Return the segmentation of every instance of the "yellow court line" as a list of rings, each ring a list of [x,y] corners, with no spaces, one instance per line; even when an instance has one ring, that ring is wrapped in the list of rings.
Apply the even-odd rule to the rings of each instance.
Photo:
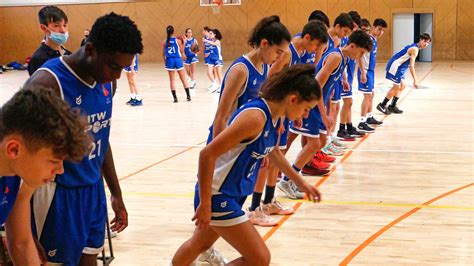
[[[400,203],[369,202],[347,201],[338,201],[324,200],[318,204],[327,205],[352,206],[375,207],[399,207],[435,209],[457,210],[470,211],[474,211],[474,207],[468,206],[441,205],[424,205],[420,204]],[[176,194],[164,193],[142,192],[123,192],[123,195],[128,196],[158,197],[165,198],[193,198],[195,193]],[[279,202],[294,203],[305,203],[310,202],[307,200],[293,200],[286,198],[278,198]]]

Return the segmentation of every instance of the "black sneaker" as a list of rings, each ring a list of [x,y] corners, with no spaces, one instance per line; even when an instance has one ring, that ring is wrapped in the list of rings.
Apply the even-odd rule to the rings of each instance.
[[[136,100],[134,98],[130,98],[130,100],[126,102],[126,105],[130,105]]]
[[[365,136],[365,133],[358,131],[355,127],[351,127],[348,131],[348,133],[352,136],[356,138],[360,138]]]
[[[395,106],[390,106],[392,105],[388,106],[387,110],[392,113],[398,114],[402,114],[404,112],[401,110],[397,108],[399,107]]]
[[[187,96],[187,100],[188,102],[191,101],[191,96]]]
[[[386,115],[389,115],[390,113],[390,111],[385,107],[381,105],[383,104],[379,103],[376,108],[381,112]]]
[[[178,99],[176,98],[174,98],[173,102],[176,103],[178,103]]]
[[[368,125],[368,124],[364,122],[360,122],[358,126],[358,129],[363,132],[368,133],[372,133],[376,130],[375,129],[369,126]]]
[[[381,125],[384,123],[381,121],[379,121],[373,117],[369,117],[367,120],[367,124],[372,125]]]
[[[348,133],[347,130],[339,130],[337,134],[337,137],[342,140],[347,141],[353,141],[356,139]]]

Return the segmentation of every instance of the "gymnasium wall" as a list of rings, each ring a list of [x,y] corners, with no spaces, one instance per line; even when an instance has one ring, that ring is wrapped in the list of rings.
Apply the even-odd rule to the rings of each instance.
[[[59,5],[68,14],[69,20],[70,39],[67,44],[68,48],[74,50],[78,48],[84,29],[90,27],[96,18],[111,11],[130,16],[138,25],[143,34],[145,51],[140,61],[152,62],[161,61],[161,44],[165,37],[165,27],[171,23],[178,32],[183,32],[186,27],[191,27],[200,38],[202,26],[206,25],[220,29],[223,34],[223,55],[225,60],[232,60],[249,49],[245,43],[249,31],[258,20],[264,16],[278,14],[292,33],[297,33],[305,23],[310,12],[315,9],[320,9],[326,12],[332,21],[339,13],[354,9],[372,22],[376,17],[382,17],[389,23],[389,27],[379,41],[379,58],[386,61],[391,55],[391,29],[392,13],[400,11],[417,12],[421,10],[434,11],[434,29],[433,60],[474,60],[474,51],[472,46],[474,42],[472,10],[474,6],[474,1],[470,0],[242,0],[242,6],[225,6],[219,14],[213,14],[210,7],[199,7],[199,0],[165,0],[143,1],[129,3],[115,3],[72,5]],[[6,63],[15,60],[22,60],[32,54],[38,46],[43,35],[38,26],[37,16],[40,6],[26,6],[21,7],[0,7],[0,62]]]

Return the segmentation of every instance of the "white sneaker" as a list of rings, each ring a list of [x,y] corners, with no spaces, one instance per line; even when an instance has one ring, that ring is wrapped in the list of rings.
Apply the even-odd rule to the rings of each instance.
[[[254,211],[248,211],[247,214],[249,220],[252,224],[264,227],[270,227],[274,226],[278,224],[278,220],[273,218],[269,215],[262,211],[261,207],[257,207]]]
[[[261,208],[264,213],[268,215],[275,215],[273,214],[282,215],[290,215],[294,213],[294,209],[287,206],[282,205],[280,202],[275,199],[270,203],[266,204],[262,204]]]
[[[196,85],[196,81],[195,80],[191,80],[190,85],[190,87],[194,89]]]
[[[345,149],[347,149],[347,146],[342,143],[337,137],[333,137],[332,139],[332,143],[335,147],[336,145],[336,148],[344,150]]]
[[[228,263],[229,262],[226,258],[225,259],[221,253],[212,247],[211,248],[204,252],[199,255],[198,260],[200,262],[206,262],[210,264],[212,266],[222,266]]]
[[[210,92],[214,92],[215,89],[214,84],[215,83],[211,83],[208,87],[207,90]]]
[[[303,199],[304,197],[304,193],[299,191],[296,185],[293,181],[289,180],[290,181],[286,181],[283,179],[281,179],[279,183],[278,181],[277,187],[283,192],[284,192],[287,197],[291,199]]]

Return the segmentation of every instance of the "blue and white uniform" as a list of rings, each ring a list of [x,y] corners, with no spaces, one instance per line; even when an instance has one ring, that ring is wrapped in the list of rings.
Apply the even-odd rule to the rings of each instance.
[[[21,183],[20,177],[16,176],[1,176],[0,179],[0,225],[3,225],[5,222],[14,205],[14,203],[18,195]],[[28,220],[24,222],[29,222]]]
[[[286,149],[287,147],[289,130],[291,122],[286,117],[283,122],[285,130],[284,131],[280,136],[279,144],[279,148],[282,149]],[[294,47],[293,43],[290,43],[289,48],[291,53],[291,57],[290,61],[289,66],[292,66],[298,64],[304,64],[304,62],[302,62],[302,56],[307,52],[303,52],[303,54],[299,54],[295,47]]]
[[[316,52],[308,53],[310,52],[305,51],[300,57],[300,59],[301,63],[306,64],[314,64],[315,62],[315,58]],[[293,37],[301,37],[302,35],[301,31],[300,33],[295,34]]]
[[[204,53],[203,51],[204,57],[205,66],[206,65],[210,64],[209,63],[209,56],[211,48],[211,45],[207,42],[203,41]],[[207,40],[212,40],[209,37],[205,36],[204,35],[204,39]]]
[[[361,80],[361,73],[359,69],[358,73],[358,85],[359,83],[358,90],[361,92],[365,94],[371,94],[373,91],[375,84],[375,77],[374,75],[376,63],[377,47],[378,43],[375,37],[371,36],[370,37],[372,41],[372,48],[371,52],[367,52],[363,54],[362,60],[362,64],[366,72],[367,79],[366,83],[362,83]]]
[[[124,69],[125,72],[129,73],[133,70],[136,73],[138,73],[138,54],[136,54],[133,60],[134,62],[135,63],[131,65],[125,68]],[[132,70],[132,65],[133,65],[133,69]]]
[[[221,50],[221,46],[219,45],[214,45],[210,44],[210,53],[208,57],[208,63],[205,64],[207,65],[216,67],[219,66],[223,66],[223,60]]]
[[[107,209],[104,185],[102,175],[102,168],[109,146],[109,140],[112,112],[112,83],[102,84],[95,83],[89,84],[80,78],[61,57],[46,62],[38,71],[47,71],[56,79],[62,98],[73,108],[79,109],[88,119],[88,126],[86,130],[93,138],[90,152],[78,163],[64,161],[64,174],[56,176],[55,182],[51,182],[37,189],[33,198],[33,206],[34,224],[33,228],[46,252],[48,261],[68,265],[77,265],[82,254],[98,254],[103,249]]]
[[[340,102],[343,90],[343,82],[342,75],[341,77],[337,82],[334,87],[334,92],[332,97],[331,100],[332,103],[336,103]],[[348,42],[348,38],[347,37],[343,37],[340,39],[340,43],[339,46],[335,47],[334,40],[330,38],[330,35],[327,36],[329,36],[328,40],[331,40],[331,46],[334,48],[340,47],[344,47],[347,43]],[[347,70],[345,69],[344,68],[343,73]],[[327,53],[329,50],[326,51],[326,52]]]
[[[186,56],[186,60],[184,63],[184,65],[190,65],[199,62],[197,55],[191,51],[191,49],[192,45],[196,43],[196,41],[193,36],[190,40],[186,38],[184,50]]]
[[[323,97],[325,106],[327,107],[329,103],[330,97],[336,86],[341,77],[348,60],[348,57],[344,57],[341,48],[333,48],[323,55],[323,56],[316,66],[316,73],[318,73],[322,68],[328,56],[334,53],[336,53],[340,55],[342,59],[339,65],[330,75],[327,81],[323,87]],[[303,118],[302,125],[300,128],[295,127],[292,125],[289,127],[291,132],[305,136],[314,138],[318,138],[320,133],[325,135],[327,132],[322,119],[318,106],[317,106],[310,110],[308,118]]]
[[[410,61],[410,56],[408,53],[409,48],[418,47],[418,43],[414,43],[404,47],[403,49],[390,58],[389,62],[387,64],[386,69],[386,79],[391,80],[393,83],[398,84],[405,78],[406,71],[409,67]]]
[[[341,93],[341,98],[351,98],[352,96],[352,86],[355,73],[356,66],[357,64],[356,60],[349,58],[348,61],[345,71],[348,83],[349,83],[349,91],[344,91],[344,88]],[[343,37],[341,41],[342,42],[346,45],[347,45],[348,41],[348,37]]]
[[[232,109],[230,113],[233,114],[236,110],[249,101],[258,97],[260,88],[267,78],[268,74],[269,66],[263,63],[263,70],[261,73],[246,56],[244,54],[234,61],[226,72],[224,76],[221,89],[220,98],[226,88],[226,83],[228,75],[232,69],[236,66],[241,65],[245,66],[247,73],[247,79],[244,86],[242,91],[237,95],[237,99],[234,104],[234,109]],[[212,124],[210,128],[210,133],[208,137],[207,143],[211,142],[213,134],[213,129]]]
[[[210,224],[216,226],[233,226],[247,221],[248,219],[242,208],[247,196],[253,193],[254,188],[262,160],[265,157],[273,150],[277,142],[278,136],[278,122],[273,123],[271,113],[267,102],[261,98],[257,98],[240,107],[235,113],[229,122],[229,126],[238,116],[249,110],[259,110],[265,115],[266,121],[264,126],[260,134],[255,139],[245,142],[240,143],[216,159],[212,184],[212,214]],[[199,206],[199,186],[197,182],[195,189],[194,205],[195,209]]]
[[[164,47],[165,51],[165,69],[169,71],[179,70],[183,69],[183,63],[179,46],[178,41],[176,37],[170,37],[168,41],[166,42]]]

